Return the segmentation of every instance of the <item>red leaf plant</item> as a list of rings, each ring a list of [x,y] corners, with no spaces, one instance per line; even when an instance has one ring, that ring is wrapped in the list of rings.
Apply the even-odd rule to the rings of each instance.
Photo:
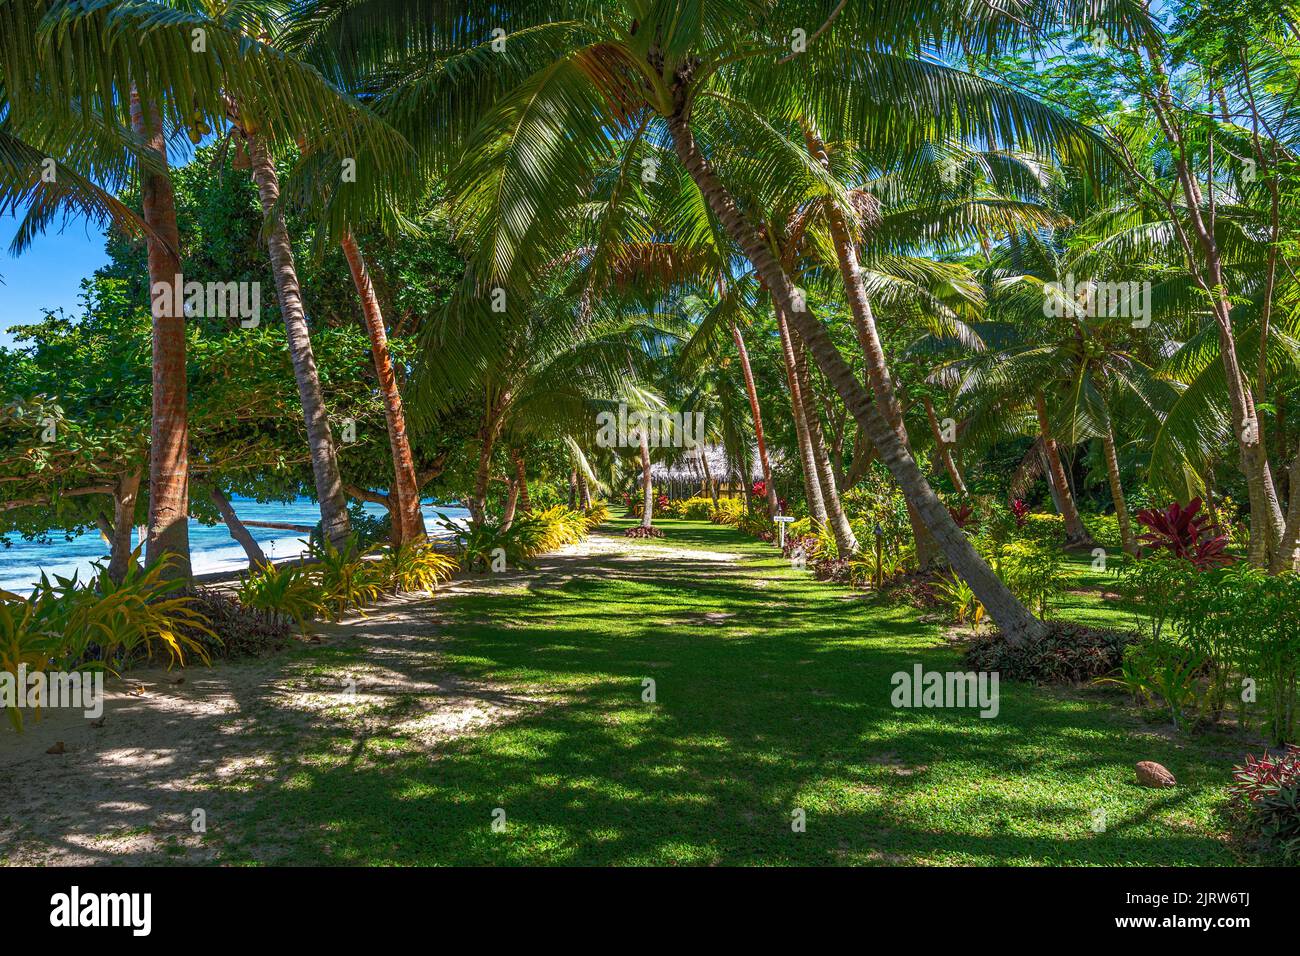
[[[1225,535],[1213,533],[1208,515],[1198,514],[1203,503],[1198,496],[1184,507],[1175,502],[1164,509],[1139,509],[1134,518],[1149,531],[1139,537],[1139,541],[1155,550],[1167,550],[1176,557],[1190,561],[1197,568],[1202,570],[1231,563],[1232,559],[1225,551],[1228,543]]]
[[[1016,498],[1011,503],[1010,508],[1016,524],[1017,528],[1023,528],[1030,510],[1029,506],[1021,498]]]

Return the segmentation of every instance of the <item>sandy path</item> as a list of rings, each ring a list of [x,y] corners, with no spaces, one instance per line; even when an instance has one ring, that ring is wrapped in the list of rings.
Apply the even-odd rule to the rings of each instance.
[[[218,856],[220,823],[241,813],[241,796],[289,772],[317,735],[342,731],[359,743],[378,730],[431,748],[457,736],[482,730],[547,703],[543,696],[528,697],[450,676],[439,667],[440,602],[454,594],[518,589],[554,586],[571,577],[606,572],[621,563],[734,562],[736,554],[675,548],[599,534],[536,562],[532,570],[451,582],[432,598],[422,595],[391,599],[366,615],[319,628],[326,654],[227,662],[178,672],[141,668],[108,683],[102,726],[95,726],[78,711],[48,711],[18,735],[0,713],[0,864],[203,863]],[[200,810],[208,832],[194,832]],[[336,663],[329,661],[333,648],[348,654]],[[60,741],[65,753],[45,752]]]

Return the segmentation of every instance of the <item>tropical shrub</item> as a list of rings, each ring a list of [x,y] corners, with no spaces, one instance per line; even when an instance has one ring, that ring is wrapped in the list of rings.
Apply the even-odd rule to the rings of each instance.
[[[1117,683],[1125,687],[1137,702],[1147,705],[1165,707],[1175,728],[1183,729],[1189,709],[1200,710],[1202,691],[1200,678],[1208,660],[1200,651],[1175,641],[1163,639],[1134,642],[1126,647],[1118,678],[1102,678],[1098,683]]]
[[[1020,498],[1015,498],[1010,505],[1010,511],[1017,528],[1022,528],[1024,525],[1030,512],[1029,506]]]
[[[1091,540],[1101,546],[1119,551],[1122,547],[1122,538],[1117,517],[1112,514],[1085,514],[1080,517]]]
[[[1126,646],[1134,640],[1134,635],[1127,632],[1090,628],[1066,622],[1051,621],[1043,637],[1015,645],[1008,644],[997,631],[974,638],[968,646],[965,656],[966,665],[976,670],[999,672],[1003,678],[1040,684],[1085,682],[1108,675],[1120,666]]]
[[[440,552],[432,545],[426,542],[409,541],[396,549],[389,547],[381,552],[379,564],[385,587],[395,593],[404,592],[432,592],[439,583],[450,578],[458,568],[456,558]]]
[[[357,538],[351,538],[338,548],[328,541],[311,545],[311,556],[316,560],[309,568],[309,573],[320,587],[322,601],[331,619],[337,621],[350,609],[359,610],[377,602],[384,589],[383,571],[378,562],[369,560],[362,554]]]
[[[693,497],[686,499],[679,499],[672,502],[665,510],[667,515],[674,518],[689,520],[709,520],[713,512],[713,504],[711,499],[706,497]]]
[[[1215,533],[1210,526],[1210,516],[1199,513],[1202,502],[1198,496],[1185,507],[1175,502],[1162,509],[1142,509],[1135,514],[1135,519],[1149,531],[1139,536],[1139,541],[1153,550],[1166,550],[1178,558],[1190,561],[1197,569],[1205,569],[1229,563],[1233,560],[1226,552],[1227,536]]]
[[[604,502],[593,503],[593,505],[585,511],[586,527],[588,534],[609,520],[610,516],[610,510]]]
[[[891,552],[901,550],[911,539],[911,527],[905,499],[889,472],[880,462],[874,462],[861,482],[842,496],[844,507],[859,541],[866,547],[879,529],[885,549]]]
[[[526,542],[527,556],[553,551],[563,546],[581,542],[588,533],[586,515],[582,512],[558,505],[546,510],[518,518],[515,523]]]
[[[745,505],[742,499],[721,498],[717,508],[711,513],[710,520],[716,524],[735,526],[743,515],[745,511]]]
[[[1060,515],[1029,512],[1024,517],[1018,528],[1017,540],[1044,546],[1056,546],[1065,540],[1064,520]]]
[[[234,657],[263,655],[277,650],[284,646],[292,632],[291,622],[284,619],[271,621],[262,612],[246,605],[238,599],[220,591],[200,589],[193,593],[193,606],[206,620],[218,639],[214,639],[199,631],[191,635],[213,656]]]
[[[132,566],[120,583],[113,581],[103,567],[84,584],[75,573],[71,578],[56,576],[53,583],[45,575],[27,599],[6,592],[0,599],[0,670],[16,675],[25,664],[27,671],[102,669],[118,672],[160,650],[167,652],[170,664],[184,664],[187,653],[207,662],[210,658],[203,639],[220,643],[193,597],[175,593],[185,586],[184,580],[163,581],[166,560],[147,567]],[[22,713],[15,707],[8,708],[11,722],[21,731]]]
[[[1045,620],[1052,601],[1063,590],[1063,576],[1064,554],[1056,545],[1029,541],[1014,541],[1003,547],[997,569],[1010,590],[1028,607]]]
[[[1241,800],[1247,811],[1251,826],[1258,832],[1265,842],[1279,850],[1288,862],[1300,862],[1300,747],[1289,744],[1279,756],[1267,755],[1260,760],[1248,755],[1245,765],[1234,768],[1231,792]]]
[[[95,661],[111,670],[122,669],[143,658],[153,659],[155,651],[166,651],[169,665],[184,664],[186,653],[193,653],[206,663],[209,659],[205,648],[192,636],[196,631],[216,639],[190,596],[182,593],[187,583],[184,579],[165,580],[162,575],[171,560],[169,556],[146,567],[132,562],[120,583],[112,580],[106,568],[98,565],[94,577],[82,584],[75,573],[71,578],[56,576],[53,584],[44,574],[29,600],[35,603],[34,615],[40,626],[60,635],[61,645],[54,659],[61,659],[66,669],[80,662]]]
[[[940,603],[945,606],[953,623],[960,625],[970,623],[977,631],[985,615],[985,608],[979,601],[970,585],[954,573],[946,576],[940,575],[935,582],[935,593]]]
[[[291,623],[305,636],[309,631],[312,620],[326,613],[323,588],[313,580],[306,567],[294,564],[264,565],[244,575],[236,592],[242,605],[260,614],[268,626],[286,626]]]
[[[1165,550],[1148,558],[1119,564],[1120,589],[1141,613],[1138,623],[1146,628],[1149,642],[1177,642],[1202,662],[1199,673],[1202,717],[1215,720],[1229,707],[1235,707],[1244,726],[1256,711],[1262,710],[1268,736],[1277,744],[1297,739],[1297,684],[1300,679],[1300,576],[1291,571],[1273,576],[1244,562],[1200,571],[1191,560],[1172,557],[1172,551]]]
[[[653,527],[649,527],[635,526],[624,531],[624,536],[630,538],[657,538],[664,537],[664,533],[661,528]]]

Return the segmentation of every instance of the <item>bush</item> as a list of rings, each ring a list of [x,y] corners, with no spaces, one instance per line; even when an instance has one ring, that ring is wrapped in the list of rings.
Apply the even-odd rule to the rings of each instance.
[[[965,657],[967,666],[979,671],[998,671],[1003,678],[1040,684],[1086,682],[1109,674],[1120,667],[1125,647],[1134,640],[1134,635],[1127,632],[1089,628],[1069,623],[1049,622],[1045,637],[1010,646],[997,631],[974,639],[969,645]]]
[[[384,587],[383,571],[378,562],[367,560],[363,555],[358,541],[354,536],[338,548],[328,541],[311,546],[311,555],[317,562],[309,568],[309,573],[320,587],[322,601],[331,619],[337,621],[350,609],[360,610],[374,603],[379,599]]]
[[[593,531],[598,527],[610,519],[610,508],[603,502],[594,503],[590,508],[585,511],[586,530],[589,533]]]
[[[1229,563],[1232,559],[1226,552],[1228,538],[1224,535],[1215,533],[1210,526],[1210,516],[1199,513],[1202,501],[1198,496],[1184,508],[1175,502],[1162,509],[1142,509],[1135,514],[1136,521],[1149,530],[1138,538],[1142,544],[1155,550],[1166,550],[1177,558],[1190,561],[1197,569],[1205,569]]]
[[[946,608],[953,623],[960,625],[970,623],[977,631],[985,615],[985,608],[976,597],[972,588],[956,574],[944,576],[939,576],[934,584],[937,598]]]
[[[1111,550],[1120,551],[1123,547],[1118,518],[1111,514],[1091,514],[1080,517],[1089,536],[1093,542]]]
[[[52,584],[45,574],[28,599],[6,594],[0,598],[0,670],[16,675],[23,665],[30,671],[94,669],[121,670],[159,650],[167,652],[170,663],[184,664],[187,652],[207,662],[209,642],[220,642],[192,596],[176,594],[187,583],[182,580],[164,581],[161,576],[167,565],[164,560],[144,568],[133,564],[121,583],[114,582],[102,566],[90,580],[83,584],[75,573],[70,579],[57,576]],[[16,729],[22,729],[21,710],[9,706],[9,716]]]
[[[287,565],[266,565],[244,575],[237,590],[239,601],[245,607],[259,614],[265,625],[272,628],[294,625],[302,635],[308,634],[312,620],[325,613],[324,594],[322,588],[312,580],[305,566]]]
[[[1045,620],[1053,599],[1062,592],[1064,577],[1063,573],[1064,555],[1059,546],[1034,541],[1014,541],[1005,546],[995,567],[1008,587],[1019,600]]]
[[[710,519],[713,523],[732,526],[736,525],[744,514],[745,505],[743,499],[735,499],[721,498],[718,507],[711,512]]]
[[[393,592],[433,592],[439,583],[450,578],[459,567],[455,557],[441,553],[428,542],[409,541],[396,550],[390,547],[383,550],[379,563],[384,586]]]
[[[1197,703],[1204,719],[1217,719],[1230,706],[1237,708],[1239,721],[1247,726],[1254,711],[1262,709],[1267,734],[1274,743],[1295,742],[1297,727],[1297,686],[1300,679],[1300,576],[1293,572],[1272,575],[1244,563],[1200,571],[1192,561],[1166,555],[1122,562],[1118,567],[1121,590],[1144,615],[1138,619],[1147,628],[1148,640],[1176,642],[1201,660],[1201,695]],[[1175,711],[1180,706],[1178,701],[1165,701]]]
[[[692,497],[687,499],[679,499],[672,502],[665,510],[667,515],[674,518],[686,520],[710,520],[713,513],[713,504],[711,499],[706,497]]]
[[[280,650],[291,636],[292,629],[288,620],[268,620],[266,616],[237,599],[219,591],[199,589],[193,596],[193,606],[208,622],[215,638],[199,631],[190,635],[208,650],[210,655],[231,658],[245,656],[260,656]]]
[[[657,538],[664,537],[664,533],[661,529],[654,527],[649,527],[635,526],[624,531],[624,536],[630,538]]]
[[[1281,755],[1257,759],[1248,755],[1245,765],[1234,768],[1231,792],[1241,800],[1247,811],[1250,823],[1267,844],[1279,850],[1288,862],[1300,861],[1300,747],[1288,745]]]

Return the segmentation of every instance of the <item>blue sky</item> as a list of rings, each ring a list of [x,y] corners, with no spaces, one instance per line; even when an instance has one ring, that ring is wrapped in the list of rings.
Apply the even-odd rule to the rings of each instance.
[[[108,260],[104,252],[104,237],[101,229],[80,219],[68,222],[64,228],[53,227],[35,241],[24,254],[16,258],[9,254],[8,247],[17,229],[17,219],[0,215],[0,346],[10,346],[13,341],[7,330],[10,326],[39,320],[43,309],[63,308],[72,312],[76,309],[80,282]]]

